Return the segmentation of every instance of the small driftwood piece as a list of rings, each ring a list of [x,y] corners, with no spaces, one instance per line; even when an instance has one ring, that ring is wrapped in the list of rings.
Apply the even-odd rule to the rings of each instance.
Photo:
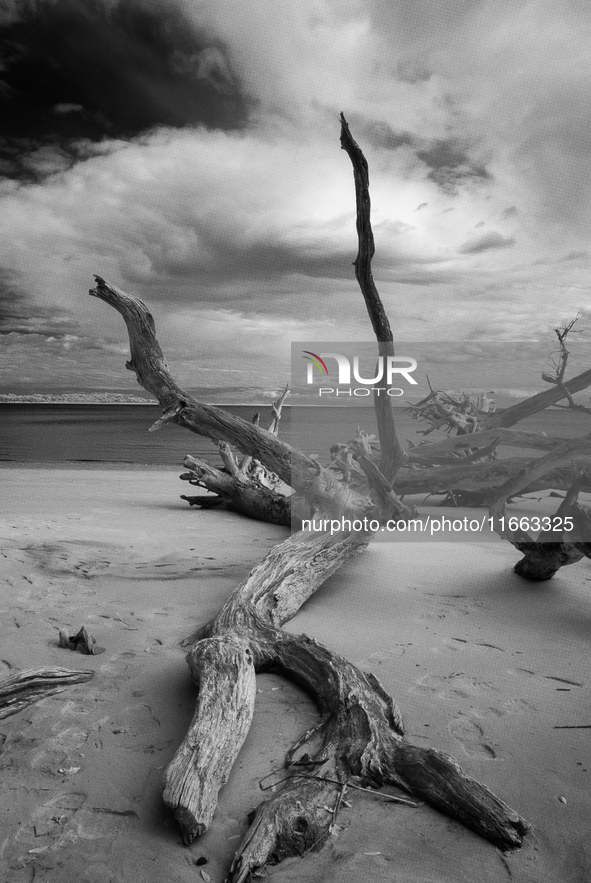
[[[63,691],[69,685],[87,682],[94,677],[94,671],[75,671],[61,668],[47,669],[24,670],[0,681],[0,719],[10,716],[46,697]]]
[[[68,635],[67,630],[60,630],[59,635],[59,647],[80,652],[86,655],[96,655],[96,637],[87,631],[86,627],[82,626],[78,632],[74,635]]]

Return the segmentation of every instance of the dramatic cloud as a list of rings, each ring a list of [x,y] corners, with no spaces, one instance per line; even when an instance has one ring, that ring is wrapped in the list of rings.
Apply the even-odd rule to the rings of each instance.
[[[372,336],[351,267],[357,250],[353,182],[349,159],[339,148],[339,112],[343,110],[369,161],[376,252],[374,275],[399,339],[501,339],[548,334],[562,315],[589,314],[590,142],[591,8],[579,1],[566,5],[537,0],[527,4],[471,0],[437,4],[423,0],[220,0],[209,4],[183,0],[32,0],[6,3],[0,22],[0,106],[5,124],[0,144],[0,235],[3,272],[0,289],[0,340],[4,385],[48,381],[121,386],[125,333],[117,314],[85,295],[95,272],[148,300],[169,359],[186,385],[273,387],[288,376],[290,340],[351,340]]]
[[[417,151],[418,158],[427,165],[430,171],[427,177],[444,189],[453,193],[460,182],[468,180],[485,179],[491,178],[485,167],[474,162],[470,157],[465,146],[455,139],[436,141],[432,147]]]
[[[198,123],[218,128],[236,128],[245,123],[248,101],[241,92],[222,45],[212,36],[202,36],[189,23],[181,5],[142,3],[130,0],[112,3],[99,0],[48,0],[22,7],[20,16],[0,29],[0,45],[3,57],[3,81],[2,110],[5,129],[11,135],[8,145],[27,147],[29,143],[51,140],[62,145],[73,138],[129,137],[158,125],[181,126]],[[14,175],[23,170],[15,163]]]

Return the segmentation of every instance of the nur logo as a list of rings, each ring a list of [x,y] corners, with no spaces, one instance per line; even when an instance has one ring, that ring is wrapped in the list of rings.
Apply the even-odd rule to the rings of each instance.
[[[403,378],[409,385],[417,385],[417,381],[410,375],[418,368],[416,360],[408,357],[378,356],[375,377],[362,377],[360,372],[359,357],[354,355],[352,370],[354,381],[364,386],[348,390],[343,390],[325,387],[319,389],[319,395],[346,395],[367,396],[372,391],[368,389],[385,380],[387,388],[375,388],[375,392],[379,395],[383,389],[389,396],[396,397],[405,394],[403,389],[392,387],[394,377]],[[309,351],[302,351],[304,359],[308,360],[307,371],[307,385],[314,385],[314,367],[323,376],[329,376],[329,371],[324,359],[333,359],[337,362],[339,386],[351,387],[351,361],[341,353],[333,352],[324,352],[319,354]]]

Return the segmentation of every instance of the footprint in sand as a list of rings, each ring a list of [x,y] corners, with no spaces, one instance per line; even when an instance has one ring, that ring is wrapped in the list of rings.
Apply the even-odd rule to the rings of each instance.
[[[364,659],[356,662],[357,666],[363,669],[368,668],[370,669],[376,665],[380,665],[391,660],[396,657],[402,656],[405,654],[407,647],[413,646],[411,642],[407,644],[395,644],[388,648],[380,648],[374,651]]]
[[[36,858],[48,852],[54,852],[77,839],[77,834],[72,822],[73,817],[83,806],[88,798],[85,792],[78,791],[60,793],[35,810],[30,819],[21,826],[15,836],[14,842],[6,847],[3,856],[7,861],[10,868],[17,869],[24,867]]]
[[[496,753],[491,745],[485,740],[483,729],[475,722],[465,717],[457,717],[448,724],[448,730],[453,737],[460,743],[463,749],[468,756],[485,758],[488,759],[496,758]]]
[[[124,660],[130,660],[137,655],[134,651],[124,651],[110,657],[109,661],[102,664],[99,670],[101,676],[111,678],[117,677],[123,674],[128,668],[130,663]]]
[[[437,693],[439,698],[450,700],[459,697],[465,699],[479,697],[496,690],[493,684],[468,676],[462,672],[455,672],[447,676],[441,676],[429,674],[423,676],[411,690],[416,693]]]
[[[498,717],[502,717],[507,714],[520,715],[532,711],[537,711],[536,707],[526,700],[522,699],[508,699],[503,702],[501,707],[490,707],[488,710]]]

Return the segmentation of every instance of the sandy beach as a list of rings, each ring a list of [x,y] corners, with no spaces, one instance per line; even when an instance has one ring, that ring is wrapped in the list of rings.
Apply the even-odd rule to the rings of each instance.
[[[186,491],[175,468],[55,468],[2,467],[0,607],[3,626],[0,677],[21,669],[60,667],[94,670],[94,680],[47,698],[0,723],[0,866],[2,883],[48,880],[69,883],[183,883],[203,879],[221,883],[247,825],[247,814],[264,798],[258,782],[282,765],[286,749],[316,719],[313,703],[297,688],[276,675],[259,676],[254,724],[220,800],[212,828],[190,847],[183,846],[179,830],[161,800],[161,777],[193,717],[195,691],[178,641],[215,614],[226,597],[270,547],[288,535],[286,529],[261,524],[226,511],[190,509],[178,496]],[[338,819],[342,830],[319,852],[266,869],[265,875],[276,881],[355,883],[363,879],[401,883],[583,883],[591,878],[591,728],[591,708],[589,641],[591,630],[591,564],[586,560],[561,570],[552,581],[536,585],[520,580],[511,570],[520,555],[507,543],[494,539],[481,542],[378,542],[329,580],[285,628],[310,634],[366,671],[373,671],[403,711],[408,740],[452,754],[467,772],[487,785],[533,825],[521,850],[505,854],[427,806],[415,809],[352,791]],[[58,629],[78,630],[83,624],[95,635],[101,654],[87,657],[58,647]]]

